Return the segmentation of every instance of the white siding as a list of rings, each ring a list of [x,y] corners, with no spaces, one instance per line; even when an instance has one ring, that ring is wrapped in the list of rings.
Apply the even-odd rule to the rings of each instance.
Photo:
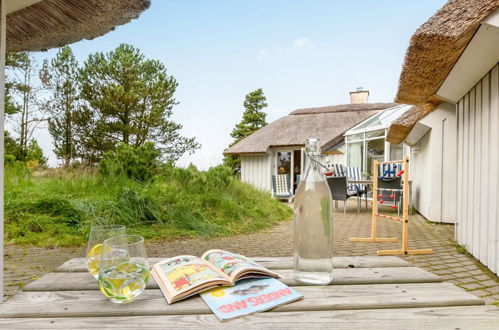
[[[499,274],[499,132],[499,66],[497,65],[460,100],[457,106],[458,124],[458,155],[457,162],[458,166],[457,185],[457,239],[459,244],[463,245],[478,259],[495,273]]]
[[[271,175],[272,171],[271,166],[271,159],[269,155],[241,155],[241,181],[248,183],[252,185],[258,189],[271,192]]]
[[[456,108],[452,105],[447,103],[441,105],[421,120],[418,124],[431,128],[419,140],[414,146],[414,150],[411,156],[412,162],[411,170],[412,190],[412,204],[427,219],[434,222],[454,223],[456,219],[456,177],[457,173],[456,154]]]
[[[346,154],[345,156],[346,150],[346,145],[344,145],[339,148],[340,149],[336,149],[342,153],[334,154],[323,154],[321,160],[322,164],[341,164],[345,166],[346,166]]]

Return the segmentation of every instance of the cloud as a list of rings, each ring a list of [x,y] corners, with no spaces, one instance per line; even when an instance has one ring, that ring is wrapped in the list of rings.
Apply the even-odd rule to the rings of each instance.
[[[257,57],[260,61],[261,60],[267,57],[267,50],[265,49],[261,49],[258,53]]]
[[[288,52],[291,53],[303,48],[311,48],[315,47],[315,43],[311,40],[307,38],[298,38],[300,39],[295,39],[292,43],[287,49]]]
[[[276,52],[280,52],[285,53],[290,55],[295,53],[302,49],[310,48],[314,48],[317,44],[308,38],[299,38],[292,41],[291,44],[285,47],[279,47],[268,49],[264,48],[259,51],[257,55],[257,60],[262,60],[275,53]]]

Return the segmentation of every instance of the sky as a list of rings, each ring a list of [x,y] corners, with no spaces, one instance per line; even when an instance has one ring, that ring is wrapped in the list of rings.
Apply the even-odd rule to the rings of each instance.
[[[410,39],[415,30],[444,4],[445,0],[359,0],[355,1],[273,0],[232,1],[228,0],[152,0],[152,6],[137,19],[101,37],[76,43],[71,46],[79,62],[83,62],[91,53],[111,51],[121,43],[128,43],[140,49],[148,58],[160,60],[179,83],[175,97],[179,103],[174,109],[173,120],[183,125],[182,135],[195,138],[203,146],[192,155],[185,155],[178,162],[179,167],[192,163],[202,170],[220,164],[223,151],[231,142],[230,132],[242,118],[244,96],[255,89],[262,88],[267,98],[267,121],[271,122],[289,113],[295,109],[349,103],[349,92],[361,86],[370,91],[369,102],[390,102],[394,99],[405,53]],[[34,135],[49,158],[49,166],[56,166],[58,162],[52,151],[52,142],[46,128],[41,128]],[[40,64],[43,59],[53,57],[57,50],[35,53]]]

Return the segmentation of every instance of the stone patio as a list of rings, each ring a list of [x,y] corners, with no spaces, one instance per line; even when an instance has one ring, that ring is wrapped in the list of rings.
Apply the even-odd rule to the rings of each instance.
[[[445,281],[453,283],[469,291],[489,303],[499,303],[499,279],[470,257],[457,252],[453,237],[454,229],[453,225],[435,224],[426,221],[422,216],[415,214],[410,217],[410,248],[432,248],[435,252],[430,255],[406,256],[401,257],[414,264],[442,277]],[[250,256],[292,256],[292,221],[287,221],[267,231],[254,234],[209,240],[191,239],[175,240],[149,244],[147,250],[149,257],[164,257],[185,254],[201,255],[206,250],[216,248],[224,249]],[[5,246],[5,296],[12,296],[26,284],[36,279],[71,258],[84,256],[85,248],[30,248],[15,246]],[[370,211],[363,210],[359,215],[356,211],[355,204],[352,200],[346,215],[341,212],[334,212],[334,238],[333,247],[335,256],[350,256],[375,255],[378,249],[399,249],[401,243],[351,243],[348,237],[370,237]],[[378,219],[378,237],[401,237],[401,223],[392,220]]]

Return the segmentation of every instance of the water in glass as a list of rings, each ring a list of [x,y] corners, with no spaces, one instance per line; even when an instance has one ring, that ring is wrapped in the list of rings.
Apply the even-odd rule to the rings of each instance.
[[[103,249],[103,242],[107,239],[111,237],[117,236],[121,236],[126,234],[126,230],[125,226],[121,225],[104,225],[100,226],[93,226],[90,230],[87,248],[86,261],[87,268],[90,274],[97,280],[99,273],[100,269],[100,265]]]
[[[100,268],[99,281],[100,289],[109,300],[116,303],[127,303],[136,299],[145,289],[150,277],[149,268],[143,238],[139,236],[129,235],[113,237],[103,242],[103,250]]]

